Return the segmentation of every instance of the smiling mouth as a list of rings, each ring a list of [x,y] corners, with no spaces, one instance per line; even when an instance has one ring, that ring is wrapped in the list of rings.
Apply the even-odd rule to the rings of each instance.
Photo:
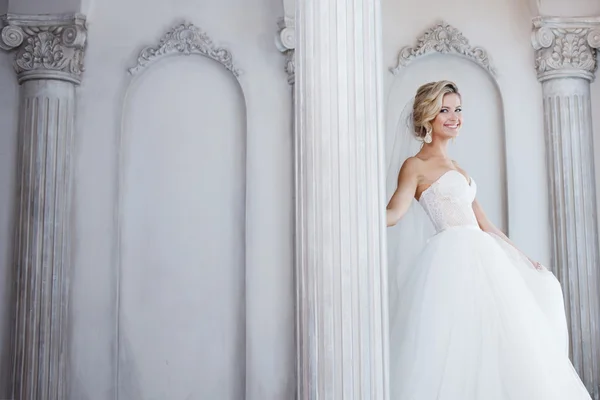
[[[443,125],[446,127],[452,129],[456,129],[460,126],[457,124],[453,124],[455,125]]]

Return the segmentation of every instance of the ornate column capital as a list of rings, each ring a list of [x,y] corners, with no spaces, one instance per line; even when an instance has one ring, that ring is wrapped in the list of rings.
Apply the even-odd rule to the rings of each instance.
[[[79,84],[83,70],[83,61],[87,35],[84,16],[79,14],[51,15],[26,15],[6,14],[0,18],[2,29],[0,37],[0,48],[7,51],[15,50],[14,68],[18,75],[19,83],[34,79],[42,79],[61,80]]]
[[[285,70],[288,75],[288,82],[291,86],[295,84],[295,49],[296,43],[295,20],[293,17],[285,17],[280,19],[278,23],[279,31],[276,41],[277,48],[286,55],[286,61]]]
[[[600,46],[600,17],[571,17],[567,18],[559,17],[537,17],[533,19],[532,45],[536,51],[535,64],[539,80],[543,81],[555,78],[573,77],[586,79],[590,81],[594,80],[597,67],[597,50]]]

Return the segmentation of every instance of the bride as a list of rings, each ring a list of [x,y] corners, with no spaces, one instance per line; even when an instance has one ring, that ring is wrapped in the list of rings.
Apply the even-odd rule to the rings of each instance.
[[[418,89],[412,110],[415,137],[424,143],[417,154],[405,160],[398,175],[397,187],[387,207],[387,225],[394,226],[408,213],[414,198],[425,211],[436,230],[409,269],[400,274],[393,289],[397,294],[390,307],[390,334],[391,398],[395,400],[582,400],[591,398],[568,358],[568,336],[561,288],[553,274],[541,265],[522,255],[505,235],[491,223],[476,200],[476,183],[459,165],[447,157],[447,142],[456,137],[463,122],[461,111],[461,96],[456,85],[448,80],[425,84]]]

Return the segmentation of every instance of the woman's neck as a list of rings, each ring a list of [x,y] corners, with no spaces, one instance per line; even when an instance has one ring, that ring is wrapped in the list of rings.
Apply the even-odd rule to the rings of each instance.
[[[448,152],[448,140],[438,139],[428,144],[424,143],[423,147],[421,149],[420,153],[427,156],[432,157],[440,158],[449,159]]]

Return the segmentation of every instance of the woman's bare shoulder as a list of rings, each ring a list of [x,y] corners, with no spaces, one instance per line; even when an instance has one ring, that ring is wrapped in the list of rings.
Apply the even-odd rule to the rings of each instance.
[[[407,158],[404,162],[401,169],[404,169],[409,170],[413,172],[417,172],[421,170],[423,167],[424,161],[419,158],[415,156],[414,156]]]
[[[422,166],[421,165],[422,161],[416,157],[408,157],[403,163],[398,174],[398,183],[403,182],[407,182],[419,180],[418,179],[421,173]]]
[[[464,171],[457,161],[455,160],[451,160],[455,168],[463,172],[464,172]]]

